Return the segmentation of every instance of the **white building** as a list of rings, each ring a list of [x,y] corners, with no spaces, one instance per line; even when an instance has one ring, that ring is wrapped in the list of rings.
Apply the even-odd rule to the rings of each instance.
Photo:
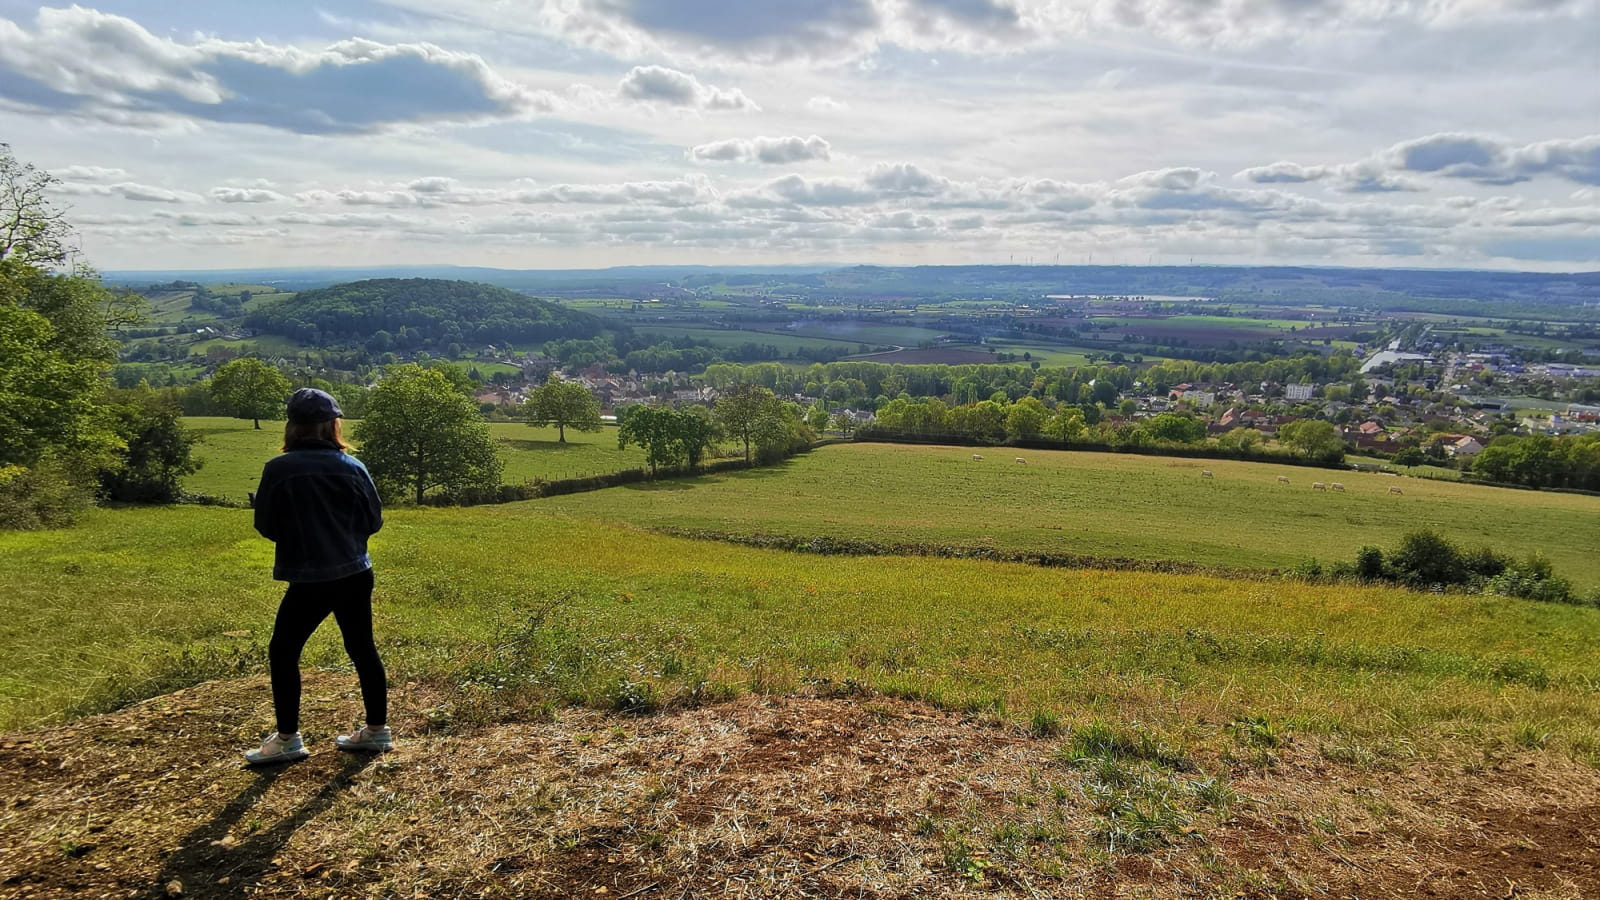
[[[1285,398],[1290,401],[1301,401],[1310,400],[1314,390],[1314,386],[1310,384],[1291,383],[1285,386]]]

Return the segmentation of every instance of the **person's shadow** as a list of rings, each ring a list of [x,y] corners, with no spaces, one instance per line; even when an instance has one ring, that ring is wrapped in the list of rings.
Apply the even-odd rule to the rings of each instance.
[[[233,900],[244,897],[274,865],[273,859],[298,829],[331,807],[357,774],[377,761],[379,754],[347,754],[340,769],[326,785],[304,800],[293,812],[269,828],[253,833],[230,846],[222,843],[237,823],[260,801],[274,782],[293,764],[280,764],[260,769],[250,783],[215,816],[186,835],[177,850],[165,861],[152,892],[151,897],[168,898],[167,885],[174,880],[182,882],[183,895],[211,900]]]

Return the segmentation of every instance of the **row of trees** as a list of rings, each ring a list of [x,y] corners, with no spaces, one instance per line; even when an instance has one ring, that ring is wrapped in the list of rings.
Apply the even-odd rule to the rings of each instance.
[[[902,435],[986,443],[1046,438],[1066,442],[1099,444],[1112,447],[1169,446],[1199,445],[1209,441],[1206,424],[1187,412],[1164,413],[1139,421],[1115,425],[1101,420],[1098,406],[1052,405],[1030,396],[1008,404],[1000,394],[986,401],[952,406],[936,398],[914,400],[903,397],[892,400],[878,410],[870,435],[889,437]],[[1277,439],[1293,452],[1305,458],[1333,462],[1341,458],[1346,447],[1334,424],[1309,418],[1282,426]],[[1219,448],[1248,455],[1262,444],[1264,437],[1256,429],[1240,427],[1217,437],[1216,442]]]
[[[1474,458],[1471,468],[1473,473],[1487,480],[1538,488],[1551,487],[1600,491],[1600,433],[1552,437],[1543,435],[1522,436],[1506,435],[1496,438]]]

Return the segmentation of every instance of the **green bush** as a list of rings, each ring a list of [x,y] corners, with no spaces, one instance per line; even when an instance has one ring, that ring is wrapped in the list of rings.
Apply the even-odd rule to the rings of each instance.
[[[31,467],[15,466],[0,466],[0,529],[21,530],[61,527],[71,524],[80,512],[91,504],[92,492],[88,485],[73,477],[67,467],[47,457]]]

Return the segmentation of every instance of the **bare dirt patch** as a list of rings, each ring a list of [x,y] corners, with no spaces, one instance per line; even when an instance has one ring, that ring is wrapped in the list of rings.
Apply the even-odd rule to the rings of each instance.
[[[338,754],[329,741],[360,709],[349,677],[322,673],[307,679],[305,729],[315,754],[304,762],[258,771],[239,768],[237,753],[258,737],[270,705],[262,678],[209,683],[74,725],[0,737],[0,897],[696,897],[1477,897],[1584,898],[1600,894],[1600,775],[1552,753],[1524,754],[1465,766],[1434,761],[1394,771],[1330,763],[1306,739],[1268,754],[1198,755],[1177,779],[1224,778],[1239,797],[1224,813],[1187,813],[1172,837],[1136,853],[1110,847],[1104,799],[1097,801],[1085,770],[1061,759],[1064,738],[1032,738],[1011,727],[883,698],[758,697],[642,718],[564,709],[554,720],[423,735],[428,721],[441,721],[436,699],[415,686],[397,692],[403,747],[383,757]]]

